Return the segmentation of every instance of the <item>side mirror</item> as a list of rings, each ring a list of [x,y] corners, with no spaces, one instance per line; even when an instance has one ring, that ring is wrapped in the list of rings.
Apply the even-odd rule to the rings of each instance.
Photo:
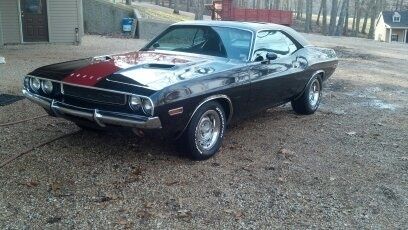
[[[153,48],[159,48],[160,46],[160,44],[158,43],[154,43],[153,46]]]
[[[269,61],[272,61],[277,59],[278,58],[277,54],[272,52],[268,52],[266,55],[266,59]]]

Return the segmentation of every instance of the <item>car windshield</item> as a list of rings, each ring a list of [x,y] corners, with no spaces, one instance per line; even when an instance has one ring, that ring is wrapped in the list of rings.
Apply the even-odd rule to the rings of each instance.
[[[252,37],[252,33],[248,31],[239,29],[222,27],[196,26],[173,26],[164,33],[152,41],[149,46],[145,47],[144,50],[165,50],[199,54],[222,57],[244,61],[247,61],[250,53]]]

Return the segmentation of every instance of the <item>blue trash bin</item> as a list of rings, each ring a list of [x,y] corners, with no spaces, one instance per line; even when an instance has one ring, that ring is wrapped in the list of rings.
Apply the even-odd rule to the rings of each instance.
[[[122,28],[123,32],[131,32],[132,30],[133,20],[135,19],[131,18],[123,18],[122,21]]]

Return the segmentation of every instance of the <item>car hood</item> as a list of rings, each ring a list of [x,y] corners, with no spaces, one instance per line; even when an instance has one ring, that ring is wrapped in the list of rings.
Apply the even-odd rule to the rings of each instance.
[[[30,75],[46,78],[70,84],[80,85],[91,87],[110,88],[114,86],[119,90],[123,85],[141,87],[156,91],[173,84],[190,79],[227,69],[232,66],[228,59],[175,52],[170,52],[140,51],[122,54],[102,56],[78,60],[45,66],[33,71]]]

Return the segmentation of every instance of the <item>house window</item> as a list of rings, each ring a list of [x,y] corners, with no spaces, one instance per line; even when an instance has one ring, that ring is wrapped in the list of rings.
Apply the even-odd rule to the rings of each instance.
[[[393,22],[400,22],[401,17],[399,16],[394,16],[393,18]]]
[[[392,34],[391,37],[391,42],[398,42],[399,40],[399,36],[396,34]]]
[[[393,22],[400,22],[401,20],[401,14],[397,13],[399,12],[394,12],[393,18]]]

